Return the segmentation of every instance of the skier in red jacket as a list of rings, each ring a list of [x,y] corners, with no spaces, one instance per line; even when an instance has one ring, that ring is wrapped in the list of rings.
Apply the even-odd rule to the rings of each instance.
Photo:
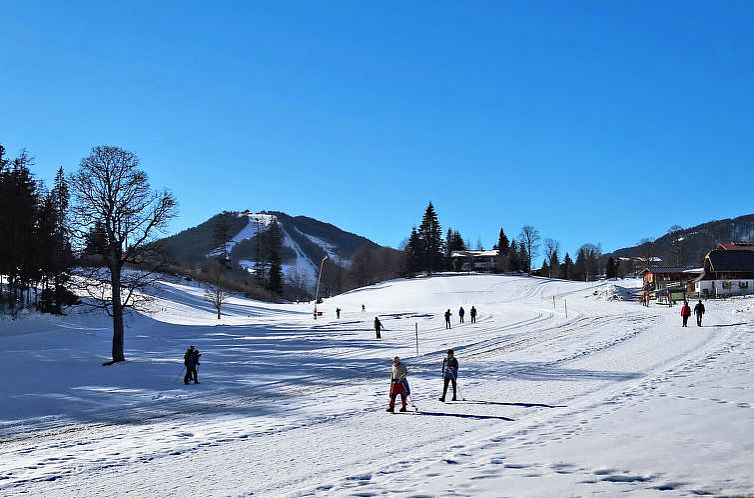
[[[683,327],[687,327],[687,323],[688,319],[691,315],[691,309],[688,303],[688,301],[684,301],[684,304],[681,309],[681,314],[683,322]]]

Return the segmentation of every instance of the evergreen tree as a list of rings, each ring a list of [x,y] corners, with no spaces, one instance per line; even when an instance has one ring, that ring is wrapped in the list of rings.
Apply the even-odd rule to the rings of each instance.
[[[606,269],[606,276],[608,279],[617,277],[617,270],[616,266],[615,261],[612,256],[608,258]]]
[[[504,272],[509,270],[509,264],[508,260],[509,252],[509,248],[510,242],[504,231],[501,226],[499,234],[498,242],[496,248],[498,252],[496,260],[495,268],[496,272]]]
[[[419,236],[416,227],[413,227],[411,234],[404,250],[406,257],[406,270],[409,275],[414,275],[422,270],[422,264],[424,253],[423,242]]]
[[[585,250],[583,246],[582,246],[577,253],[577,257],[574,264],[573,273],[573,279],[580,281],[587,281],[588,276],[587,271],[587,255]]]
[[[512,272],[516,272],[521,271],[521,263],[519,255],[518,245],[514,239],[510,243],[507,260],[508,271]]]
[[[525,240],[520,240],[518,248],[519,266],[519,271],[530,273],[531,271],[531,261],[529,258],[529,253],[526,244]]]
[[[561,278],[568,280],[573,280],[573,268],[574,264],[569,254],[566,252],[564,259],[560,272]]]
[[[418,231],[419,236],[422,241],[423,253],[423,269],[430,273],[438,270],[443,267],[444,244],[442,238],[442,230],[437,215],[431,202],[430,202],[427,207]]]
[[[281,255],[282,249],[282,239],[283,241],[282,231],[278,223],[275,220],[270,226],[267,231],[269,247],[269,269],[266,289],[276,295],[280,295],[283,290],[283,279]]]
[[[552,251],[550,255],[549,262],[550,278],[562,278],[560,270],[560,266],[559,257],[557,249]]]
[[[230,259],[227,248],[227,243],[229,239],[229,223],[228,218],[231,214],[224,210],[218,217],[214,225],[213,232],[213,238],[214,254],[216,254],[219,261],[223,266],[228,266],[230,263]]]

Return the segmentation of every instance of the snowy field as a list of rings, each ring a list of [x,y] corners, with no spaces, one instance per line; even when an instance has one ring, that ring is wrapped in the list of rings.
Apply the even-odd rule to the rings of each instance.
[[[330,299],[318,307],[325,315],[314,321],[310,304],[273,305],[236,298],[226,305],[220,322],[198,288],[165,282],[150,316],[130,315],[127,320],[125,363],[102,367],[110,352],[110,323],[100,315],[75,313],[68,317],[30,316],[15,322],[0,320],[0,496],[379,496],[476,496],[505,497],[754,495],[754,298],[709,301],[703,327],[680,327],[679,306],[668,308],[622,300],[638,282],[578,283],[535,278],[485,275],[448,275],[380,284]],[[385,412],[392,356],[400,355],[409,368],[413,399],[420,411],[392,415]],[[457,351],[462,402],[442,403],[440,368],[446,348]],[[203,352],[198,385],[183,386],[182,355],[190,343]],[[380,341],[374,339],[373,317],[379,316],[386,328]],[[442,313],[451,308],[454,328],[445,331]],[[471,305],[480,310],[476,325],[468,323]],[[466,324],[458,325],[458,306],[467,309]],[[337,321],[335,307],[344,310]]]

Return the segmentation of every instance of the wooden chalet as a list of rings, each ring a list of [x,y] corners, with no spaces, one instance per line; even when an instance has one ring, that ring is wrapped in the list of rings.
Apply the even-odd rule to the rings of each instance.
[[[754,249],[742,249],[718,248],[705,255],[704,272],[695,282],[695,291],[699,293],[700,297],[725,297],[733,295],[754,294]]]

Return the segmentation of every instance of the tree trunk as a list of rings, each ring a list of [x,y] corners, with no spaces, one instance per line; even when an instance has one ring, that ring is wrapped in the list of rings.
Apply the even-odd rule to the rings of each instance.
[[[112,363],[125,361],[124,352],[124,337],[123,308],[121,298],[120,273],[120,269],[111,269],[112,300],[113,326],[112,360]]]

